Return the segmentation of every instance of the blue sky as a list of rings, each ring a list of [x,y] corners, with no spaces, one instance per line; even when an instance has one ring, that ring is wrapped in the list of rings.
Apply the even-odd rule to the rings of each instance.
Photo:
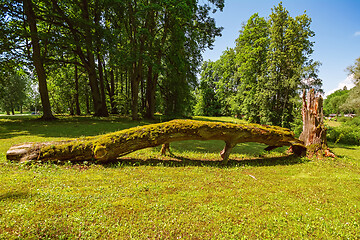
[[[326,95],[346,85],[351,88],[353,85],[345,70],[347,66],[354,64],[356,58],[360,57],[360,0],[283,0],[283,5],[289,12],[292,17],[306,13],[312,20],[311,29],[315,32],[315,36],[311,40],[315,42],[314,47],[313,59],[322,63],[320,68],[319,76],[323,81],[323,88]],[[238,36],[241,28],[241,24],[249,19],[252,14],[257,13],[262,17],[269,17],[272,7],[280,2],[279,0],[225,0],[225,7],[223,12],[218,12],[213,15],[218,26],[224,27],[221,37],[217,37],[213,50],[206,50],[203,55],[204,60],[217,60],[226,48],[235,46],[235,40]]]

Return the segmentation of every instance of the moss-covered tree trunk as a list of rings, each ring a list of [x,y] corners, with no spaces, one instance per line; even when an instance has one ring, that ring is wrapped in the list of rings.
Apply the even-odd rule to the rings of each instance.
[[[323,115],[323,100],[321,96],[322,95],[316,96],[314,91],[312,88],[309,92],[303,91],[303,97],[302,95],[303,105],[302,109],[303,127],[303,131],[299,138],[302,142],[303,141],[308,150],[308,156],[318,155],[333,156],[333,155],[328,148],[327,144],[326,133],[326,127],[324,126]]]
[[[223,140],[225,143],[225,148],[221,153],[224,163],[227,163],[231,150],[237,143],[248,142],[257,142],[269,145],[271,148],[283,146],[292,146],[296,154],[301,155],[306,149],[300,140],[296,139],[291,131],[284,128],[254,124],[237,124],[217,122],[211,122],[188,120],[175,120],[168,122],[141,126],[99,136],[73,140],[53,142],[37,143],[29,143],[12,146],[7,153],[8,160],[25,161],[37,160],[42,161],[79,161],[77,160],[89,161],[93,160],[100,161],[105,161],[112,160],[137,150],[166,144],[161,152],[164,153],[169,149],[169,143],[177,141],[190,140]]]

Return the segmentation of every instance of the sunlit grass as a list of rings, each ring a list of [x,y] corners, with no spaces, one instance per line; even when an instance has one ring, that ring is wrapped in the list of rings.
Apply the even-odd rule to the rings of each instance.
[[[330,145],[339,158],[335,159],[312,160],[288,156],[283,148],[273,153],[263,152],[265,145],[254,143],[241,144],[235,148],[228,166],[221,166],[219,153],[225,144],[220,141],[185,141],[171,144],[173,156],[159,156],[160,147],[141,150],[121,158],[118,162],[103,165],[86,163],[58,165],[52,164],[25,165],[6,162],[5,153],[12,144],[30,141],[44,141],[100,134],[148,123],[144,121],[132,122],[127,119],[112,118],[102,119],[63,117],[53,122],[42,122],[31,117],[21,118],[0,118],[0,239],[357,239],[360,226],[360,182],[359,147],[343,145]],[[234,121],[233,118],[201,118],[208,120]]]

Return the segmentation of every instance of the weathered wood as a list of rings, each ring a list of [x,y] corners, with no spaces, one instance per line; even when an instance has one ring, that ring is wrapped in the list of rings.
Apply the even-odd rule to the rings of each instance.
[[[308,150],[308,155],[311,156],[315,154],[318,155],[322,155],[334,157],[335,155],[330,152],[327,145],[326,132],[326,128],[324,124],[323,117],[323,100],[321,95],[315,97],[315,93],[312,88],[307,94],[304,89],[302,98],[303,102],[302,112],[303,124],[303,131],[299,138],[302,142],[303,141]]]
[[[99,161],[104,161],[113,160],[119,157],[140,149],[158,146],[164,144],[162,151],[163,155],[169,148],[169,143],[177,141],[190,140],[223,140],[226,144],[224,149],[221,154],[225,163],[227,162],[232,148],[238,143],[247,142],[257,142],[276,147],[285,146],[296,146],[300,153],[307,150],[300,140],[296,139],[293,133],[288,129],[271,126],[264,126],[256,124],[237,124],[217,122],[212,122],[188,120],[173,120],[173,121],[136,127],[116,132],[98,136],[65,141],[36,143],[28,143],[12,146],[7,153],[7,159],[17,161],[29,161],[33,160],[46,161],[75,161],[79,160],[88,161],[94,160]]]

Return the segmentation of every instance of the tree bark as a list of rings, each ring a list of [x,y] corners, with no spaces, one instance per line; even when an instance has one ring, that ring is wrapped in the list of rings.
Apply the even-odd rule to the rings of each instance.
[[[323,100],[321,96],[316,97],[315,94],[314,89],[310,89],[308,93],[304,89],[302,98],[303,104],[302,110],[303,126],[303,131],[299,138],[302,142],[303,141],[308,150],[308,156],[318,155],[333,156],[327,146],[326,131],[323,120]]]
[[[111,69],[109,73],[110,77],[110,83],[107,83],[107,88],[110,100],[111,113],[113,114],[117,114],[118,112],[117,105],[116,107],[115,94],[115,81],[114,70]]]
[[[94,108],[94,116],[108,116],[107,109],[104,107],[101,96],[97,77],[95,60],[93,44],[93,37],[89,25],[85,24],[84,28],[87,60],[85,62],[89,75],[89,80]],[[82,16],[85,21],[90,22],[88,0],[82,0]]]
[[[39,89],[42,104],[43,108],[43,114],[42,119],[47,120],[51,120],[55,119],[52,113],[49,98],[46,77],[46,73],[44,68],[42,59],[41,55],[39,39],[36,22],[36,16],[33,7],[32,0],[23,0],[23,4],[24,10],[30,30],[30,35],[33,48],[33,52],[32,57],[36,72],[38,77]]]
[[[100,90],[101,96],[102,108],[104,112],[103,116],[109,116],[109,115],[106,104],[105,88],[104,79],[103,67],[102,60],[100,54],[98,54],[98,64],[99,78]],[[98,49],[98,52],[100,52],[100,49]]]
[[[75,101],[76,115],[81,115],[80,105],[79,100],[79,82],[78,69],[76,64],[75,67],[74,75],[75,79]]]
[[[155,108],[156,100],[155,96],[156,90],[156,86],[157,82],[158,74],[153,74],[152,66],[149,66],[148,69],[147,83],[146,92],[146,118],[149,119],[154,119]]]
[[[301,141],[295,138],[293,133],[288,129],[271,126],[265,126],[254,124],[237,124],[217,122],[211,122],[188,120],[173,120],[173,121],[136,127],[108,134],[80,139],[56,142],[34,143],[28,143],[12,146],[7,153],[7,159],[18,161],[30,161],[34,160],[45,161],[90,161],[94,160],[99,161],[109,161],[137,150],[161,145],[176,141],[193,140],[222,140],[226,143],[224,149],[221,154],[224,163],[227,163],[231,150],[237,143],[250,142],[257,142],[277,147],[284,146],[296,146],[300,153],[307,150]],[[166,144],[162,152],[166,153]]]
[[[136,63],[133,63],[133,67],[131,77],[131,99],[132,107],[131,105],[132,116],[132,120],[137,120],[139,119],[138,112],[139,91],[139,87],[141,76],[140,70]]]

